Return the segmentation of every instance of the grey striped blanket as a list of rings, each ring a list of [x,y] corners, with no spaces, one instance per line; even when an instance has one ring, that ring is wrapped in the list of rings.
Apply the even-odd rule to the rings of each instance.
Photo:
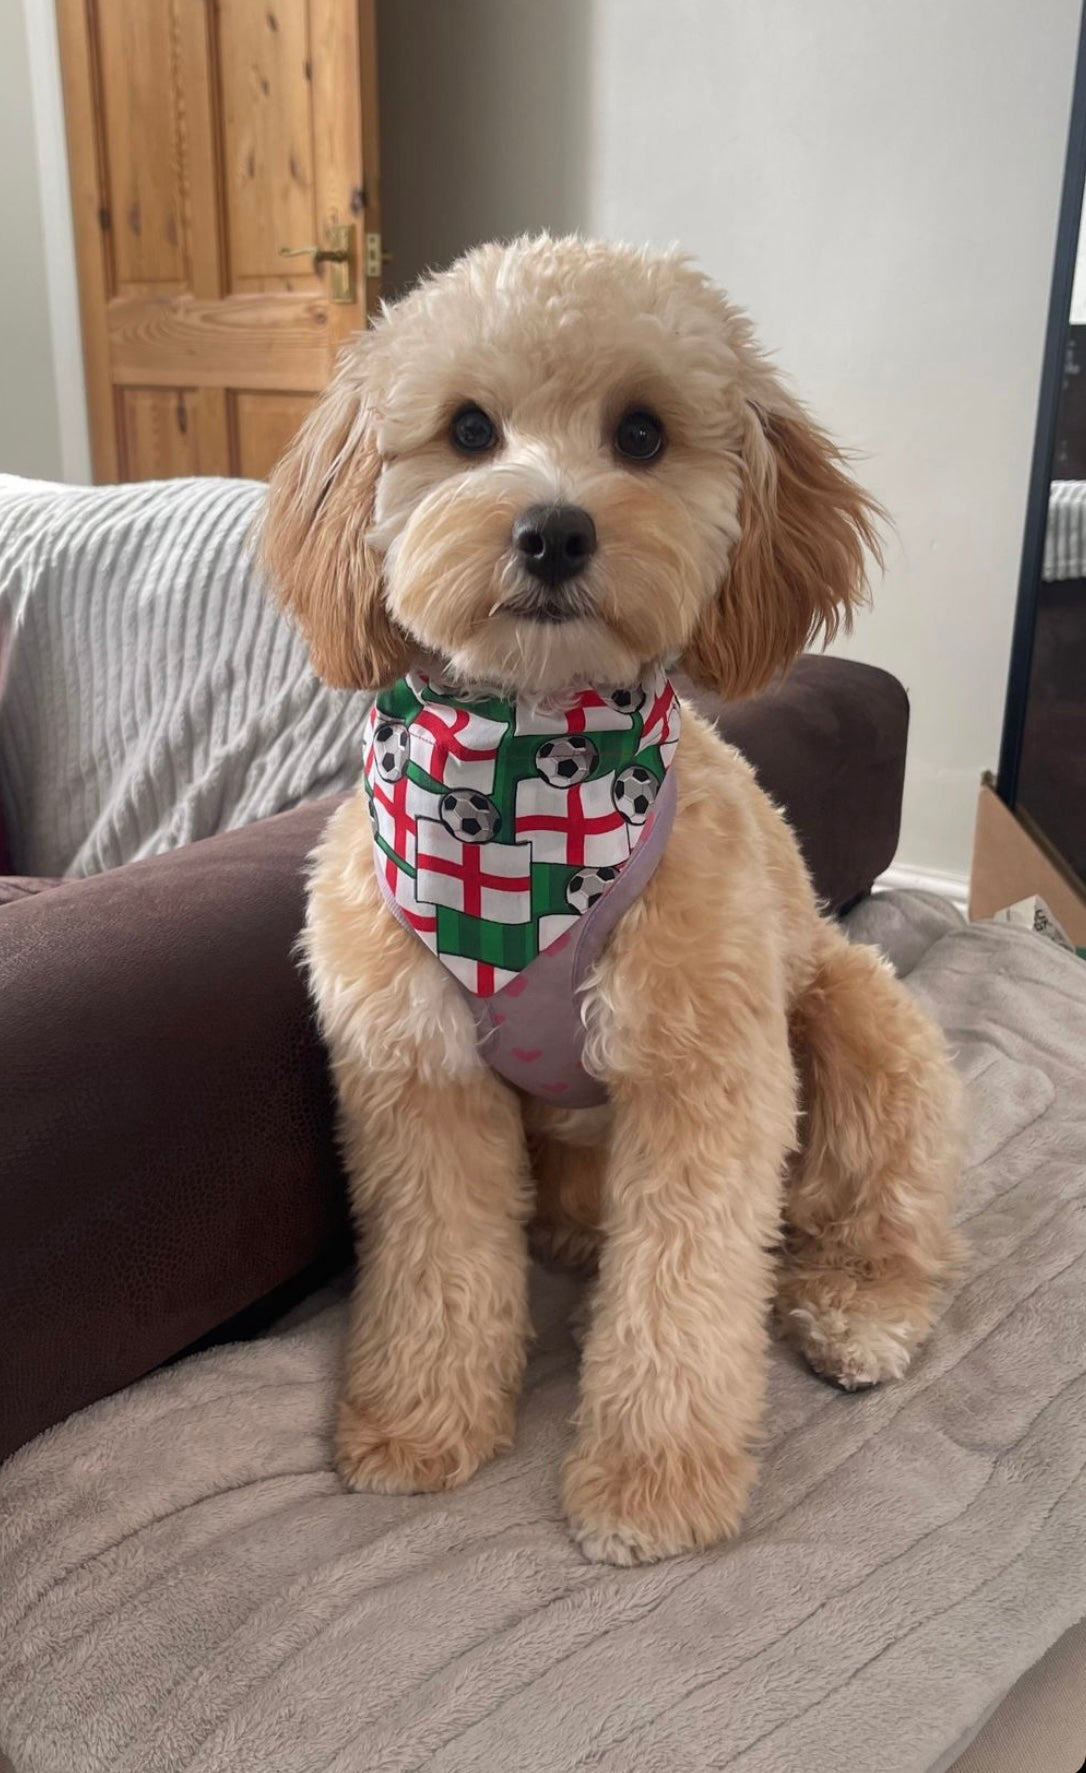
[[[266,598],[248,543],[263,488],[247,481],[203,479],[96,488],[57,486],[0,476],[0,636],[7,636],[6,680],[0,687],[0,792],[14,865],[23,873],[44,876],[89,874],[282,811],[308,798],[353,786],[360,773],[364,697],[328,690],[316,680],[301,640]]]

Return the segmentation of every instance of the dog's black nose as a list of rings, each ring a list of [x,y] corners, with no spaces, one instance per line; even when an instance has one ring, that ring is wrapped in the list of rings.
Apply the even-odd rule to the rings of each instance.
[[[541,506],[529,508],[518,517],[513,528],[513,542],[524,569],[544,583],[556,585],[574,576],[584,568],[595,551],[597,543],[595,524],[587,510],[571,505]]]

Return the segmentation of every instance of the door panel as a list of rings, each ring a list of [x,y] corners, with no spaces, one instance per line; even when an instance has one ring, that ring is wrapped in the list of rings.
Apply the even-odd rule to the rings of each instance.
[[[124,468],[131,462],[140,466],[140,474],[125,473],[125,478],[168,478],[184,476],[231,474],[231,462],[227,418],[227,397],[220,390],[200,389],[175,390],[125,387],[120,392],[121,446]]]
[[[187,273],[180,192],[181,156],[173,70],[174,60],[169,8],[159,4],[131,5],[122,0],[97,0],[103,162],[109,170],[111,272],[114,292],[122,295],[147,291],[160,294],[186,287]]]
[[[338,346],[362,325],[379,292],[379,278],[364,278],[366,233],[377,233],[374,0],[57,0],[94,461],[98,480],[198,473],[265,474],[331,372]],[[357,275],[350,300],[333,300],[329,266],[307,256],[281,257],[280,247],[326,246],[335,224],[348,226]]]
[[[259,393],[240,392],[235,397],[235,418],[238,458],[238,472],[247,478],[265,479],[282,454],[312,405],[314,397],[310,394]]]
[[[229,248],[228,290],[238,293],[288,288],[305,282],[305,260],[284,261],[277,250],[284,244],[300,245],[316,239],[320,221],[315,209],[313,175],[313,104],[306,7],[277,0],[274,9],[248,0],[220,0],[220,76],[222,101],[224,184]]]

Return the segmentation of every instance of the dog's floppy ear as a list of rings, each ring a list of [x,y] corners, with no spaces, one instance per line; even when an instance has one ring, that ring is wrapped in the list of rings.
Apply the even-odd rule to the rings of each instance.
[[[745,408],[739,533],[719,593],[699,617],[682,662],[692,678],[727,698],[748,695],[765,686],[820,634],[827,640],[851,625],[852,612],[866,598],[865,547],[880,558],[876,526],[881,511],[846,471],[842,454],[796,403],[766,412],[752,404]]]
[[[280,602],[304,634],[316,672],[331,686],[371,690],[392,682],[410,666],[411,651],[406,638],[391,621],[382,594],[382,562],[367,544],[380,465],[360,378],[356,344],[354,357],[344,362],[271,476],[261,532],[261,554]]]

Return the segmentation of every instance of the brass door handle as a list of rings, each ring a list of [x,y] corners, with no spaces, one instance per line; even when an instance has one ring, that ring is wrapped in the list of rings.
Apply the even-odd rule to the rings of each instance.
[[[339,303],[353,303],[356,298],[356,230],[352,224],[333,224],[326,229],[327,246],[280,246],[279,257],[310,256],[315,267],[326,262],[332,267],[329,280],[329,296],[331,301]]]
[[[279,256],[287,257],[292,256],[311,256],[314,263],[327,262],[341,263],[349,260],[350,254],[345,250],[339,249],[335,250],[320,248],[316,246],[305,246],[301,247],[279,247]]]

